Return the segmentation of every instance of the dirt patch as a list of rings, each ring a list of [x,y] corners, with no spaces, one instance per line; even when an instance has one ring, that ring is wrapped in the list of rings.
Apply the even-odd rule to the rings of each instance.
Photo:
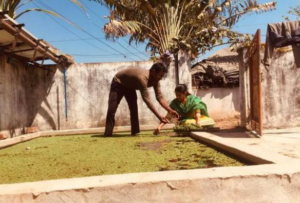
[[[164,145],[167,143],[169,143],[172,141],[168,139],[160,141],[148,142],[143,142],[137,143],[137,146],[145,150],[148,150],[159,151],[163,146]]]
[[[161,131],[159,135],[160,136],[178,136],[178,133],[177,133],[172,130],[173,131],[165,131],[167,132]]]
[[[228,119],[223,119],[215,120],[216,123],[214,127],[219,127],[221,129],[233,129],[240,128],[240,118],[226,118]]]

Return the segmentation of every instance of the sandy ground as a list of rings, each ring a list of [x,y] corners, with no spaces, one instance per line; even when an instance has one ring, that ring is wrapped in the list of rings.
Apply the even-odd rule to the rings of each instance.
[[[221,129],[239,129],[240,127],[240,118],[227,118],[229,119],[225,119],[215,120],[216,123],[215,127],[219,127]]]

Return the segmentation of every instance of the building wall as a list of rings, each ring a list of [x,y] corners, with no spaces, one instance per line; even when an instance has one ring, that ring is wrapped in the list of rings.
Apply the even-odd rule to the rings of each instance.
[[[110,84],[114,75],[120,70],[131,67],[136,67],[148,69],[152,66],[153,62],[149,61],[141,62],[107,63],[75,64],[66,69],[67,89],[65,97],[64,76],[64,68],[52,66],[53,73],[45,70],[32,67],[26,68],[26,64],[12,60],[10,64],[6,63],[6,56],[1,55],[0,89],[0,116],[0,134],[5,134],[12,137],[25,133],[28,127],[36,127],[40,130],[56,130],[99,127],[105,126],[105,122]],[[162,92],[168,104],[175,96],[174,92],[175,86],[175,76],[174,65],[172,62],[167,77],[161,81]],[[145,105],[138,90],[137,94],[138,96],[139,116],[140,124],[155,125],[159,123],[158,119],[154,115]],[[116,126],[130,125],[129,110],[125,98],[121,102],[116,115]],[[160,115],[165,115],[166,111],[162,108],[156,100],[153,89],[149,88],[151,98]],[[180,72],[189,72],[190,67],[186,64],[180,64]],[[191,79],[189,78],[181,78],[189,84]]]
[[[31,66],[27,66],[23,63],[11,59],[10,63],[6,63],[7,57],[0,54],[0,134],[4,134],[13,137],[25,133],[27,127],[31,126],[37,114],[43,114],[44,112],[40,105],[45,102],[48,94],[53,84],[53,79],[56,68],[53,67],[54,72],[50,72]]]
[[[0,134],[6,134],[11,137],[17,136],[26,132],[26,128],[31,126],[36,127],[40,130],[57,130],[83,128],[104,127],[105,121],[109,90],[111,80],[116,72],[122,69],[130,67],[138,67],[146,69],[151,68],[152,62],[96,63],[92,64],[75,64],[66,69],[67,83],[67,109],[65,103],[64,76],[64,69],[52,66],[53,72],[26,65],[20,62],[12,60],[6,64],[6,56],[0,55]],[[299,81],[300,75],[300,70],[294,66],[294,54],[290,51],[283,53],[276,53],[269,69],[262,67],[263,75],[263,120],[265,128],[279,128],[300,126],[300,85]],[[207,90],[198,90],[196,94],[201,97],[207,105],[210,116],[216,119],[230,118],[238,115],[242,108],[249,109],[249,104],[241,102],[240,93],[237,88],[212,88]],[[174,92],[175,84],[175,75],[174,64],[172,63],[167,77],[161,83],[163,93],[167,102],[175,98]],[[158,120],[146,106],[142,100],[138,91],[138,99],[140,124],[157,124]],[[130,125],[129,118],[129,111],[126,102],[122,100],[116,115],[116,126]],[[188,55],[181,54],[180,63],[180,83],[185,83],[190,87],[190,77],[187,73],[191,66],[182,59]],[[167,112],[156,102],[152,87],[150,91],[152,100],[159,112],[163,115]],[[243,85],[241,89],[247,92],[247,87]]]
[[[6,63],[6,56],[1,55],[0,65],[1,69],[0,74],[0,133],[8,135],[10,137],[14,137],[25,133],[28,127],[36,127],[40,130],[57,130],[87,128],[104,127],[105,123],[110,84],[114,75],[120,70],[131,67],[137,67],[145,69],[149,69],[153,63],[152,61],[141,62],[105,63],[75,64],[66,69],[66,94],[65,96],[64,77],[64,68],[53,66],[46,67],[54,71],[52,72],[34,67],[28,67],[22,62],[11,60],[10,64]],[[217,89],[213,88],[209,90],[201,90],[196,94],[201,97],[208,106],[210,115],[215,119],[231,117],[235,116],[238,112],[237,103],[237,93],[235,89]],[[175,97],[174,91],[175,87],[175,71],[174,62],[172,62],[167,77],[161,81],[162,92],[167,102],[171,102]],[[144,103],[138,90],[139,121],[141,125],[156,125],[159,121],[147,107]],[[179,62],[179,69],[180,83],[184,83],[191,87],[190,64],[187,59],[187,53],[180,53]],[[116,126],[130,125],[129,112],[125,99],[122,99],[116,115]],[[151,98],[155,106],[163,116],[166,112],[155,99],[154,91],[149,88]]]
[[[197,94],[207,106],[209,115],[216,120],[230,118],[239,117],[240,113],[239,90],[238,86],[233,88],[217,88],[201,89],[197,90]]]
[[[149,69],[154,62],[148,61],[146,62],[135,62],[113,63],[105,63],[75,64],[68,68],[66,72],[67,84],[67,112],[68,116],[66,118],[66,111],[64,89],[63,69],[59,68],[56,72],[54,80],[55,82],[47,98],[47,102],[43,102],[41,106],[50,116],[51,114],[52,121],[40,114],[36,116],[32,126],[38,126],[40,130],[47,130],[51,129],[56,130],[67,129],[86,128],[101,127],[105,126],[106,114],[108,103],[109,90],[112,79],[117,72],[123,69],[131,67],[137,67],[145,69]],[[140,124],[157,124],[159,121],[147,107],[140,96],[140,92],[137,91],[138,98],[139,116]],[[171,68],[167,77],[161,81],[162,92],[167,102],[170,102],[174,97],[174,92],[169,90],[175,88],[173,68]],[[116,114],[116,126],[130,125],[129,110],[125,99],[123,99],[120,104]],[[162,115],[166,114],[166,112],[159,104],[156,100],[153,88],[149,88],[150,96],[155,106]]]
[[[299,81],[300,77],[300,68],[295,68],[294,56],[292,51],[287,51],[281,52],[279,50],[274,53],[271,65],[268,68],[261,64],[262,78],[262,94],[263,116],[263,128],[281,128],[300,127],[300,90],[299,92],[300,85]],[[240,52],[240,63],[241,93],[241,121],[242,125],[249,125],[250,121],[250,106],[249,83],[249,70],[247,63],[246,50]],[[262,49],[261,54],[261,58],[263,58],[264,54]]]
[[[217,120],[238,117],[240,116],[240,92],[239,87],[235,87],[231,88],[220,88],[198,89],[197,92],[197,96],[199,96],[207,106],[210,117],[211,117]],[[211,62],[214,62],[214,64],[223,69],[227,71],[230,70],[239,70],[239,62],[238,64],[239,58],[237,52],[231,52],[229,48],[225,48],[217,52],[207,59]],[[194,92],[196,91],[194,88]]]
[[[262,83],[263,87],[263,122],[265,128],[273,128],[298,127],[300,126],[300,68],[296,68],[294,60],[294,56],[292,51],[282,53],[276,51],[270,67],[266,68],[262,65],[263,79]]]

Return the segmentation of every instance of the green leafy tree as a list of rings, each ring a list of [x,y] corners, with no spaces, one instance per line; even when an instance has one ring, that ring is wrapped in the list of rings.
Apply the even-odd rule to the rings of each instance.
[[[235,32],[231,29],[239,20],[244,15],[255,13],[259,14],[265,12],[275,9],[276,2],[272,2],[260,4],[255,0],[92,0],[105,4],[111,11],[109,17],[109,22],[104,27],[107,38],[112,39],[128,35],[130,35],[130,42],[147,42],[147,48],[152,50],[153,55],[157,54],[162,55],[168,51],[176,53],[180,50],[190,51],[192,58],[213,48],[213,47],[228,43],[235,47],[240,44],[244,44],[250,41],[250,35]]]

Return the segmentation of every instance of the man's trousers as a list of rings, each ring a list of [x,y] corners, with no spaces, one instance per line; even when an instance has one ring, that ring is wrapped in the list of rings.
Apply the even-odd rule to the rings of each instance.
[[[106,124],[104,136],[112,136],[113,130],[115,123],[115,114],[117,110],[119,104],[124,96],[128,104],[130,112],[131,128],[131,134],[134,135],[140,132],[138,113],[137,97],[136,90],[126,88],[117,82],[113,80],[111,84],[110,92],[109,96],[108,105],[108,109],[106,119]]]

